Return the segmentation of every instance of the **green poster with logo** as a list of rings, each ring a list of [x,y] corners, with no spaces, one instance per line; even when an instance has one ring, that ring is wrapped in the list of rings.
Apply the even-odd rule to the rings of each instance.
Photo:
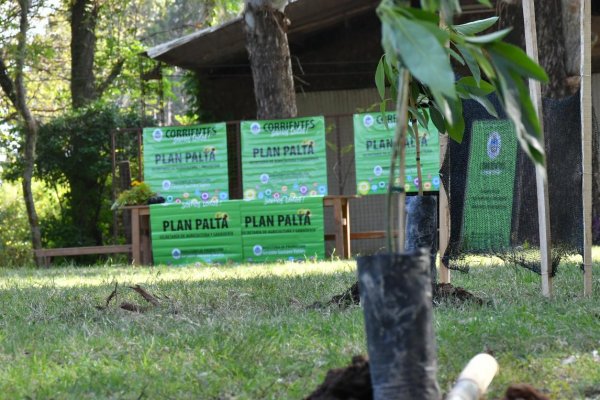
[[[281,120],[259,121],[245,121],[241,123],[242,149],[242,158],[243,196],[245,200],[257,199],[262,200],[326,195],[328,193],[325,133],[325,124],[323,116]]]
[[[199,203],[193,206],[185,204],[158,204],[150,206],[150,215],[153,258],[155,264],[175,265],[201,263],[222,263],[230,261],[238,262],[242,260],[240,205],[240,201],[220,201]]]
[[[151,189],[157,192],[166,199],[167,203],[182,203],[196,205],[201,202],[227,200],[229,196],[226,123],[219,123],[189,126],[143,128],[143,152],[144,180],[150,185]]]
[[[392,152],[394,132],[396,125],[396,115],[392,111],[383,114],[375,112],[371,113],[355,114],[353,118],[357,191],[358,195],[382,194],[387,192],[389,176],[390,161]],[[438,191],[440,184],[439,171],[440,167],[439,144],[439,133],[430,118],[427,131],[419,124],[419,136],[421,167],[423,184],[423,190],[427,192]],[[417,192],[419,183],[416,165],[416,141],[412,133],[412,128],[408,130],[406,149],[406,162],[405,191],[410,192]],[[384,117],[387,121],[387,128],[384,122]],[[399,177],[395,183],[399,184]]]
[[[283,260],[287,261],[324,258],[325,249],[324,242],[324,232],[323,201],[322,197],[287,197],[274,201],[270,200],[264,201],[257,200],[241,202],[241,211],[243,246],[243,257],[246,262],[261,262]]]
[[[483,120],[473,122],[465,199],[463,226],[463,242],[462,246],[464,250],[478,251],[501,250],[509,247],[512,217],[514,184],[517,152],[517,138],[512,124],[507,120]]]

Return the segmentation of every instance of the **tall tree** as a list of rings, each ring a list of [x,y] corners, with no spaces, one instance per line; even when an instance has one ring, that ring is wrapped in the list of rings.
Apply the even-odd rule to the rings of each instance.
[[[96,79],[97,31],[101,16],[101,4],[109,6],[108,2],[102,2],[98,0],[74,0],[70,6],[70,16],[71,38],[70,42],[71,54],[71,79],[70,83],[72,106],[74,111],[89,106],[95,101],[101,98],[104,92],[119,75],[123,67],[125,59],[121,57],[107,61],[113,63],[104,80],[97,85]],[[90,167],[85,171],[81,170],[77,173],[70,173],[71,169],[65,171],[69,186],[69,208],[72,221],[76,223],[79,229],[78,244],[92,244],[101,245],[103,241],[102,231],[99,225],[100,210],[104,200],[103,194],[106,190],[106,178],[104,174]],[[98,137],[89,132],[87,137],[77,132],[72,134],[69,140],[73,151],[67,158],[77,159],[91,150],[94,146],[98,149],[102,149],[108,141],[108,137]],[[103,15],[104,18],[110,19],[116,16]],[[92,137],[100,142],[90,143]],[[124,13],[125,9],[118,9],[118,13]],[[98,195],[89,195],[94,192]]]
[[[32,245],[34,249],[41,249],[41,233],[32,190],[32,182],[35,159],[37,137],[39,126],[29,107],[25,82],[25,62],[27,55],[27,39],[29,28],[29,14],[32,0],[19,0],[19,28],[17,36],[17,51],[15,56],[14,79],[10,75],[6,64],[0,51],[0,84],[6,96],[19,115],[22,123],[25,136],[24,159],[22,177],[22,187],[31,233]],[[39,260],[35,261],[39,264]]]
[[[294,85],[289,46],[286,33],[289,22],[284,13],[284,9],[289,2],[286,0],[246,0],[244,15],[246,38],[246,45],[250,61],[254,83],[254,90],[257,107],[257,118],[262,119],[286,118],[295,117],[297,113]]]
[[[573,15],[578,22],[578,13],[573,14],[570,7],[563,7],[564,0],[535,0],[536,22],[538,45],[539,63],[546,71],[549,77],[548,85],[542,85],[542,96],[552,98],[562,98],[577,91],[578,87],[572,87],[572,80],[567,79],[573,72],[567,70],[567,60],[579,59],[579,40],[575,37],[577,45],[569,47],[565,46],[565,29],[563,21],[567,19],[573,20]],[[521,0],[501,0],[497,4],[500,28],[510,27],[514,28],[509,36],[508,40],[524,48],[525,44],[523,14]]]
[[[97,2],[93,0],[76,0],[72,3],[70,20],[71,30],[71,87],[72,105],[74,109],[80,108],[97,98],[94,70],[94,57],[96,46],[96,28],[99,11],[99,6]]]
[[[96,0],[76,0],[72,3],[70,20],[71,30],[71,87],[72,105],[74,109],[80,108],[98,99],[120,73],[125,61],[122,57],[117,60],[103,82],[97,86],[94,68],[97,41],[96,32],[100,10],[100,2]]]

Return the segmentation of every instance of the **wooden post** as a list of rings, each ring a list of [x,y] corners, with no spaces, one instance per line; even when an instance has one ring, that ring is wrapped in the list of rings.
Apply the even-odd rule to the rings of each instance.
[[[591,0],[581,0],[580,7],[581,82],[580,95],[581,119],[582,145],[582,181],[583,239],[584,291],[585,296],[592,296],[592,256],[591,252],[592,244],[592,181],[593,177],[592,162],[592,121],[591,68]]]
[[[438,204],[439,208],[439,258],[440,274],[439,278],[441,283],[450,283],[450,270],[443,260],[443,257],[449,243],[450,231],[450,214],[447,194],[443,184],[440,184],[439,195],[439,200]],[[440,148],[440,165],[442,165],[448,148],[448,134],[440,134],[439,142]]]
[[[441,283],[450,283],[450,270],[444,262],[443,258],[449,244],[450,236],[450,229],[451,225],[450,218],[450,213],[448,200],[448,196],[443,184],[441,182],[439,192],[438,208],[439,224],[439,244],[440,276],[439,278]],[[447,133],[440,132],[439,147],[440,145],[440,166],[442,166],[445,157],[448,150],[449,137]],[[439,24],[441,28],[446,28],[443,6],[440,15],[440,20]],[[445,44],[446,48],[450,46],[449,40]]]
[[[552,296],[552,285],[551,244],[548,187],[546,176],[546,162],[541,166],[536,164],[536,178],[537,198],[541,261],[542,294],[547,297]],[[537,39],[534,2],[533,0],[523,0],[523,7],[526,47],[527,55],[537,63],[538,61]],[[529,79],[529,93],[540,122],[541,130],[540,143],[544,146],[543,114],[542,107],[540,82],[532,79]]]
[[[132,252],[132,265],[142,265],[141,253],[140,236],[140,211],[138,207],[133,207],[131,210],[131,218]]]

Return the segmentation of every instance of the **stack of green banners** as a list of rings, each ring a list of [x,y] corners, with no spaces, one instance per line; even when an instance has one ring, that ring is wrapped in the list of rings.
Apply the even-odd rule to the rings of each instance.
[[[394,132],[396,125],[396,113],[389,112],[384,114],[380,113],[366,113],[354,115],[354,135],[357,194],[361,195],[376,194],[383,194],[387,192],[388,186],[390,161],[392,152]],[[427,192],[438,191],[440,184],[439,171],[440,167],[439,144],[439,133],[430,118],[427,130],[419,125],[419,139],[423,190]],[[406,162],[405,191],[410,192],[417,192],[419,187],[416,159],[416,140],[409,127],[407,136],[406,151]],[[398,177],[395,184],[400,182]]]
[[[462,249],[476,251],[505,249],[509,247],[512,218],[513,198],[517,150],[517,141],[513,125],[507,120],[482,120],[473,123],[464,210],[463,231],[463,238]]]
[[[246,261],[250,262],[289,261],[324,258],[324,232],[323,201],[322,197],[298,197],[283,199],[277,202],[253,201],[229,201],[200,203],[194,206],[178,204],[162,204],[150,206],[150,214],[154,263],[170,265],[236,262]]]
[[[152,190],[157,192],[166,199],[167,203],[184,203],[192,206],[204,202],[216,202],[229,199],[229,190],[226,127],[225,123],[189,126],[144,128],[143,133],[143,161],[145,182],[149,184]]]
[[[322,196],[328,194],[325,134],[325,125],[323,117],[308,117],[283,120],[259,121],[245,121],[241,123],[242,148],[243,192],[244,199],[249,200],[257,199],[267,201],[308,196]]]

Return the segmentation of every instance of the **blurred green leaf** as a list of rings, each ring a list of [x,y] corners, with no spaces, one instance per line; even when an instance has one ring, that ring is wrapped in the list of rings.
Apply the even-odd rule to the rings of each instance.
[[[491,33],[485,35],[477,36],[465,36],[464,39],[467,42],[480,44],[484,44],[496,42],[502,40],[513,28],[507,28],[502,30]]]
[[[463,138],[464,133],[465,125],[463,114],[462,100],[456,98],[446,99],[452,115],[453,119],[452,120],[446,119],[446,130],[451,138],[457,142],[457,143],[461,143]]]
[[[445,122],[443,117],[439,110],[438,111],[437,105],[434,104],[433,106],[429,108],[430,115],[433,122],[435,126],[441,134],[446,132]]]
[[[384,65],[385,61],[384,62],[383,56],[379,61],[376,71],[375,76],[375,82],[380,98],[383,99],[385,98],[385,69]]]
[[[470,94],[478,96],[486,96],[496,91],[493,85],[481,79],[478,83],[472,76],[468,76],[460,79],[456,82],[457,90],[463,90]]]
[[[453,58],[462,65],[465,65],[465,61],[462,56],[451,48],[449,48],[447,49],[451,57]]]
[[[386,49],[387,53],[392,50],[410,72],[414,76],[424,85],[434,87],[443,94],[452,97],[456,95],[453,82],[454,75],[445,49],[430,31],[419,24],[403,17],[392,19],[388,17],[383,21],[384,25],[390,24],[388,31],[390,48]]]
[[[530,59],[524,51],[518,47],[507,43],[498,42],[492,44],[487,48],[492,58],[498,62],[501,58],[507,60],[510,64],[510,69],[514,69],[523,76],[536,79],[544,83],[548,81],[548,77],[543,68]]]
[[[467,65],[474,79],[479,82],[481,78],[481,72],[479,66],[469,50],[467,46],[460,45],[456,45],[456,47],[462,56],[463,60]]]
[[[394,7],[393,9],[397,12],[410,19],[428,22],[436,26],[440,25],[439,24],[439,17],[437,13],[427,11],[427,10],[423,9],[408,7]]]
[[[498,17],[494,16],[486,19],[473,21],[463,24],[453,26],[454,30],[463,35],[468,36],[474,35],[483,31],[491,27],[498,21]]]

